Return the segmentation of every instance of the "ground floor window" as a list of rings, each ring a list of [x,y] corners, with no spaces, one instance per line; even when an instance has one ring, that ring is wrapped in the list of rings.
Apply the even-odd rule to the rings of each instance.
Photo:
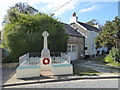
[[[68,44],[67,47],[67,51],[70,52],[76,52],[77,48],[77,45],[75,44]]]

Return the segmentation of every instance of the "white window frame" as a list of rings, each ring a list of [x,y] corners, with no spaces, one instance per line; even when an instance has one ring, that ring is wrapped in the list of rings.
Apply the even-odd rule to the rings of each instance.
[[[77,45],[75,44],[68,44],[67,47],[67,51],[70,52],[76,52],[77,50]],[[69,48],[68,49],[68,47],[69,47]]]

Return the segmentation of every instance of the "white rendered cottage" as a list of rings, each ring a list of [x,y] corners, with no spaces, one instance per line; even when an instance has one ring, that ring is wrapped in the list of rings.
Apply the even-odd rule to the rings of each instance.
[[[85,36],[85,56],[92,56],[97,54],[97,51],[95,43],[95,39],[99,34],[100,29],[99,28],[96,24],[96,26],[92,26],[85,23],[81,22],[78,21],[78,16],[77,18],[75,11],[72,16],[72,18],[70,18],[70,24],[76,29],[77,29],[78,32],[84,36]],[[102,50],[105,50],[107,48],[100,48],[99,50],[101,54]]]

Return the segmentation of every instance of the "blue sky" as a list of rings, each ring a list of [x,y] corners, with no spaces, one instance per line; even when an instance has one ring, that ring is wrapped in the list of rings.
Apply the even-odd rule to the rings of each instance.
[[[107,20],[111,20],[116,16],[118,16],[118,3],[116,2],[98,2],[94,3],[96,2],[92,3],[83,2],[79,3],[78,5],[76,5],[75,9],[74,9],[70,11],[68,11],[57,17],[62,21],[68,23],[69,23],[69,20],[72,15],[72,14],[75,10],[76,14],[77,12],[78,20],[82,22],[87,22],[93,19],[99,20],[98,21],[102,24],[104,24]]]
[[[41,12],[43,12],[47,14],[51,14],[52,13],[58,8],[65,4],[66,2],[70,2],[63,7],[56,11],[54,17],[63,22],[67,23],[71,22],[69,21],[71,17],[73,12],[76,12],[78,17],[78,20],[82,22],[86,22],[91,20],[94,19],[98,20],[100,24],[104,24],[106,21],[110,20],[110,21],[114,19],[115,16],[118,16],[118,1],[120,0],[109,0],[106,2],[103,0],[86,0],[86,2],[83,0],[3,0],[5,1],[1,0],[0,1],[0,9],[1,7],[0,16],[1,16],[0,19],[0,23],[4,20],[2,19],[6,13],[6,10],[9,9],[10,6],[14,5],[14,3],[19,2],[25,2],[37,9]],[[0,24],[0,29],[2,28]],[[98,2],[95,2],[96,1]]]

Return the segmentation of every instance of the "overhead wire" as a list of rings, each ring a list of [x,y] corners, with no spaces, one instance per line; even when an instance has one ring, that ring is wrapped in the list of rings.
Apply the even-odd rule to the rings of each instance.
[[[57,11],[66,5],[72,1],[73,0],[71,0],[67,2],[58,8],[53,11],[53,13],[51,13],[51,15],[52,17],[55,13]],[[30,0],[27,0],[29,1],[26,1],[27,4]]]
[[[57,11],[66,5],[72,1],[73,0],[71,0],[67,2],[55,10],[54,11],[51,15],[53,16],[55,13]]]

